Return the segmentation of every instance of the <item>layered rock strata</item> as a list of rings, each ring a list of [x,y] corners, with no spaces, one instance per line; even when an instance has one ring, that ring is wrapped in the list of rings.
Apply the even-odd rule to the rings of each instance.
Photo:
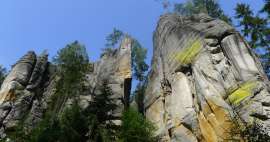
[[[181,141],[190,142],[204,141],[208,142],[227,141],[242,141],[245,139],[239,134],[249,125],[254,125],[255,122],[259,124],[270,134],[270,95],[269,91],[268,80],[258,59],[252,51],[247,43],[233,27],[220,20],[212,18],[204,14],[195,15],[190,17],[182,17],[177,15],[169,14],[161,17],[154,35],[154,51],[152,61],[152,67],[149,77],[144,101],[146,117],[157,125],[158,130],[155,132],[162,142],[177,142]]]

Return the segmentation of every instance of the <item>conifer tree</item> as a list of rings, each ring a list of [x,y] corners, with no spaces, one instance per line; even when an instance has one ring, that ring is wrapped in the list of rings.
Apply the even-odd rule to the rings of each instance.
[[[263,52],[259,52],[264,68],[269,77],[270,73],[270,39],[269,37],[270,33],[270,29],[268,20],[258,14],[254,15],[254,14],[250,8],[250,6],[246,4],[237,4],[236,9],[236,14],[235,18],[238,20],[239,26],[243,35],[245,36],[248,41],[250,46],[254,49],[261,49],[262,51]]]
[[[210,16],[214,18],[218,18],[222,20],[223,20],[229,24],[232,24],[232,22],[231,18],[227,16],[221,8],[217,0],[188,0],[187,2],[183,3],[178,3],[174,4],[174,12],[183,15],[190,16],[193,14],[203,13],[207,13]]]
[[[3,82],[6,76],[6,69],[0,65],[0,88],[1,86],[1,85]]]
[[[261,12],[264,12],[268,14],[268,19],[270,19],[270,0],[264,0],[265,2],[265,4],[262,9]]]
[[[111,89],[108,85],[107,79],[106,81],[105,79],[100,87],[100,94],[92,94],[92,100],[87,108],[84,113],[85,114],[89,115],[90,122],[89,126],[90,126],[89,130],[90,130],[89,134],[88,134],[91,141],[99,142],[114,141],[116,140],[116,135],[117,127],[119,127],[112,122],[118,117],[113,116],[113,112],[114,112],[117,106],[113,101],[114,100],[112,97],[113,94]]]
[[[52,95],[51,101],[48,105],[44,118],[39,124],[29,135],[26,141],[35,142],[53,142],[57,141],[62,142],[74,142],[78,140],[84,141],[86,133],[88,130],[88,122],[87,117],[83,115],[82,111],[78,105],[77,99],[80,91],[81,91],[85,73],[86,73],[89,68],[89,62],[87,53],[85,47],[78,43],[79,42],[75,42],[68,45],[64,48],[59,50],[58,55],[54,58],[54,62],[57,66],[58,64],[57,77],[61,79],[57,81],[56,86],[56,93]],[[74,100],[72,105],[70,108],[66,108],[64,105],[69,98],[72,98]]]
[[[149,67],[146,62],[147,53],[147,49],[142,46],[139,42],[139,41],[131,37],[132,39],[131,56],[133,77],[138,81],[138,83],[135,90],[133,94],[134,95],[133,97],[138,105],[139,109],[140,112],[143,113],[143,103],[144,95],[146,84],[147,77],[146,76],[146,72],[148,71]],[[115,29],[114,29],[113,33],[110,34],[107,38],[107,42],[110,43],[115,43],[112,45],[119,44],[120,40],[123,39],[124,36],[130,36],[127,34],[123,34],[125,33],[119,30]],[[111,52],[114,50],[108,49],[106,50],[110,50]],[[110,45],[112,44],[107,44]]]
[[[155,128],[153,124],[145,118],[144,118],[142,114],[138,113],[137,111],[132,108],[130,108],[123,113],[122,121],[122,125],[120,129],[120,133],[119,138],[121,142],[155,142],[157,141],[154,136],[154,134]]]

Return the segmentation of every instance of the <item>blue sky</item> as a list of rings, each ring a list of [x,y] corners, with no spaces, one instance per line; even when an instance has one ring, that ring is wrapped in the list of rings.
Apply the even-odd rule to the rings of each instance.
[[[144,47],[148,48],[149,52],[147,61],[150,62],[152,51],[152,35],[159,17],[164,11],[160,3],[156,2],[156,0],[1,0],[0,3],[0,64],[1,64],[8,68],[18,60],[23,55],[29,50],[33,50],[39,53],[46,49],[49,51],[51,58],[55,55],[58,49],[62,48],[67,44],[76,40],[85,45],[89,54],[91,60],[97,60],[105,43],[105,38],[112,30],[115,27],[129,33],[131,35],[139,40]],[[263,0],[220,0],[220,4],[227,14],[233,16],[234,12],[233,10],[237,2],[242,2],[250,4],[255,11],[261,8],[263,4]],[[179,0],[177,1],[181,2],[184,0]]]

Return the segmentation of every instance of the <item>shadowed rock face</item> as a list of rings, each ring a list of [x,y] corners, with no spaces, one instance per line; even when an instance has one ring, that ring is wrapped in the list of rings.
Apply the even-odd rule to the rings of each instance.
[[[112,52],[115,52],[113,53],[108,53],[103,55],[100,60],[94,63],[94,68],[93,72],[88,74],[88,79],[87,83],[90,89],[90,93],[100,94],[99,88],[103,81],[107,81],[109,87],[112,89],[114,102],[119,106],[115,111],[114,113],[113,111],[115,118],[115,123],[120,124],[120,117],[124,109],[124,107],[127,107],[129,103],[129,99],[131,88],[131,80],[132,76],[131,65],[131,53],[132,39],[128,37],[125,37],[122,42],[119,48]],[[87,103],[84,103],[83,106],[87,106]],[[83,97],[87,100],[88,99],[84,97],[86,96]],[[91,100],[91,98],[87,98],[90,100]]]
[[[32,129],[36,127],[39,122],[44,119],[44,113],[48,110],[48,106],[56,90],[56,85],[59,78],[57,74],[57,67],[49,62],[48,61],[48,54],[45,52],[38,57],[34,52],[30,51],[19,60],[13,67],[3,83],[0,92],[0,138],[8,138],[8,132],[14,132],[19,124],[23,124],[25,132],[31,132]],[[91,101],[91,94],[94,93],[98,94],[100,91],[99,87],[103,84],[103,80],[107,80],[108,84],[111,88],[113,93],[114,101],[118,106],[117,110],[114,113],[115,118],[114,122],[120,125],[120,117],[125,105],[128,107],[131,83],[131,47],[132,41],[129,37],[124,38],[120,47],[112,54],[106,54],[98,61],[93,64],[93,70],[88,72],[86,75],[85,88],[79,95],[81,108],[84,108],[88,106]],[[62,110],[69,105],[72,100],[70,99],[63,103]]]
[[[174,142],[183,141],[188,142],[205,141],[210,142],[236,140],[243,140],[239,133],[248,125],[253,125],[255,121],[263,126],[261,129],[265,129],[270,133],[270,105],[270,96],[268,84],[268,80],[257,57],[251,50],[246,41],[231,26],[220,20],[214,19],[204,14],[200,14],[189,17],[182,17],[175,15],[165,15],[161,17],[154,35],[154,54],[152,60],[152,67],[149,77],[145,100],[144,99],[146,117],[157,125],[158,129],[156,133],[160,138],[160,141],[170,141]]]

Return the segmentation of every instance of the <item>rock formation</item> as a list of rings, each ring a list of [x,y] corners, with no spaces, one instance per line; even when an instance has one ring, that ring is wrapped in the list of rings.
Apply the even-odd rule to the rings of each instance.
[[[108,86],[112,89],[113,95],[115,102],[119,107],[116,110],[116,112],[113,112],[115,117],[118,118],[114,121],[118,124],[119,124],[120,117],[124,108],[128,106],[129,102],[129,98],[131,89],[131,81],[132,77],[131,66],[131,49],[132,39],[128,37],[124,38],[119,48],[113,51],[106,53],[102,56],[100,60],[94,63],[93,66],[94,67],[93,72],[87,74],[88,80],[87,79],[88,84],[88,88],[90,88],[90,94],[92,91],[95,95],[100,93],[98,88],[99,88],[103,81],[106,80],[108,84]],[[85,95],[80,97],[85,98]],[[86,105],[88,104],[83,104]]]
[[[270,93],[269,82],[257,57],[252,51],[247,43],[233,27],[220,20],[212,18],[204,14],[200,14],[189,17],[183,17],[172,14],[168,14],[161,17],[154,35],[154,50],[151,70],[148,76],[148,82],[145,94],[144,107],[146,117],[157,126],[156,134],[161,142],[200,142],[245,141],[245,137],[240,134],[250,126],[259,124],[261,130],[266,130],[266,135],[270,135]],[[56,84],[59,79],[57,75],[57,66],[47,60],[49,55],[45,52],[38,56],[31,50],[15,64],[3,83],[0,92],[0,138],[7,138],[9,133],[14,131],[18,125],[23,124],[25,132],[30,132],[43,119],[56,88]],[[100,60],[89,64],[93,68],[85,76],[84,89],[79,95],[79,103],[82,108],[86,108],[92,100],[91,94],[99,94],[103,80],[107,80],[112,90],[114,100],[118,107],[113,114],[115,118],[114,123],[121,124],[120,118],[124,108],[129,106],[132,74],[131,67],[131,55],[132,39],[125,36],[119,48],[103,54]],[[63,107],[69,106],[70,100],[64,103]]]
[[[195,15],[190,17],[182,17],[177,15],[169,14],[161,17],[154,35],[154,51],[152,61],[152,68],[149,74],[148,85],[145,96],[145,113],[147,118],[156,124],[158,128],[156,134],[160,137],[160,141],[185,142],[191,142],[204,141],[208,142],[227,141],[241,141],[245,139],[240,134],[246,127],[255,123],[260,124],[264,130],[266,130],[270,136],[270,95],[269,91],[268,80],[258,59],[252,51],[247,43],[233,27],[220,20],[212,18],[204,14]]]
[[[0,138],[7,138],[9,133],[14,131],[18,125],[24,124],[24,131],[29,132],[44,118],[44,115],[48,108],[48,105],[52,100],[51,96],[55,93],[56,82],[60,79],[57,75],[57,67],[48,61],[48,54],[45,52],[38,56],[32,51],[30,51],[24,56],[12,67],[11,71],[4,81],[1,88],[0,93]],[[115,102],[119,107],[116,112],[113,112],[116,117],[115,123],[119,124],[120,117],[125,105],[128,105],[131,86],[131,45],[132,41],[130,38],[126,37],[119,48],[114,51],[114,53],[105,53],[100,60],[90,64],[94,69],[86,74],[85,90],[79,94],[81,107],[85,109],[91,100],[91,93],[99,93],[99,87],[104,79],[108,80],[108,86],[110,86],[114,94]],[[66,107],[66,104],[62,107]]]

